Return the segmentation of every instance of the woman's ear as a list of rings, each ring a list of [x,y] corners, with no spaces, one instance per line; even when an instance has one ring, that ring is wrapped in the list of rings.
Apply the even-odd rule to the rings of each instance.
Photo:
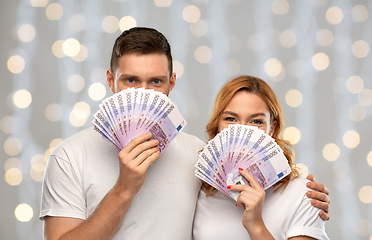
[[[270,134],[268,135],[272,136],[275,130],[275,128],[277,124],[277,120],[274,120],[271,125]]]

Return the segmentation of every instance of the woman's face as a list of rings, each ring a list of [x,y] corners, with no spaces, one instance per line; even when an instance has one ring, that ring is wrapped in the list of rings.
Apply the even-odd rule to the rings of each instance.
[[[264,131],[271,136],[275,128],[276,122],[275,120],[271,125],[270,113],[269,108],[265,102],[256,94],[243,90],[236,93],[223,111],[218,126],[218,132],[228,127],[228,124],[239,124],[246,125],[255,126]]]

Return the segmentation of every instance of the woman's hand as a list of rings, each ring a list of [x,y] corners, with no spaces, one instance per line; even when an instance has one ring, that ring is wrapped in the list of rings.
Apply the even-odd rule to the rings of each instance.
[[[250,173],[243,169],[239,168],[240,174],[249,182],[251,186],[243,184],[244,185],[231,185],[227,188],[232,191],[237,191],[241,192],[237,200],[236,206],[241,206],[243,211],[243,215],[242,220],[243,225],[247,230],[252,240],[255,239],[274,239],[269,232],[266,227],[263,221],[262,216],[262,211],[264,199],[266,194],[265,192],[257,181]]]

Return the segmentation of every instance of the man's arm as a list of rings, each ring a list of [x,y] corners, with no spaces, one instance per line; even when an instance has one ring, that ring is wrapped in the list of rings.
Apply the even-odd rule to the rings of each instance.
[[[314,175],[310,174],[306,178],[312,182],[307,182],[307,187],[316,191],[309,191],[306,193],[307,197],[312,198],[311,202],[311,206],[312,205],[321,209],[322,211],[319,212],[319,215],[323,220],[328,221],[330,218],[329,212],[331,200],[329,196],[329,192],[330,193],[328,189],[325,185],[321,183],[315,182],[315,179]]]
[[[129,142],[120,152],[118,156],[120,164],[120,173],[117,181],[113,188],[109,191],[100,203],[98,207],[92,215],[86,220],[74,218],[46,216],[44,220],[44,238],[48,240],[58,240],[77,239],[81,240],[88,239],[90,240],[97,239],[101,240],[113,238],[119,226],[126,214],[131,204],[133,199],[144,183],[146,172],[149,166],[157,159],[160,154],[158,150],[158,140],[145,141],[151,137],[151,134],[142,134]]]

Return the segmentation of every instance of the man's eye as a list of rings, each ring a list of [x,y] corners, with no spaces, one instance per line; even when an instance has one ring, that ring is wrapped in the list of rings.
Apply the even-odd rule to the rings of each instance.
[[[161,83],[161,80],[155,79],[157,80],[153,80],[153,84],[156,84],[157,85]]]
[[[134,83],[136,81],[133,79],[127,79],[125,80],[129,83]]]

